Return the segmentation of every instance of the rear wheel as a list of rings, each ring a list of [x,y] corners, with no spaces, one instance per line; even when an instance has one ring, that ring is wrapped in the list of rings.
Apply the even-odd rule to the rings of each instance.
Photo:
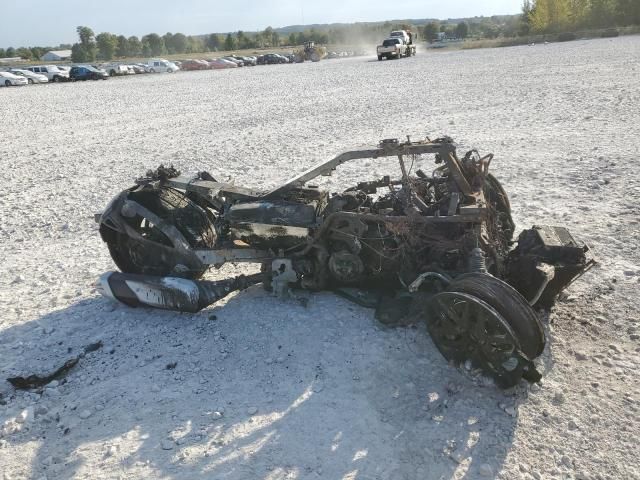
[[[34,84],[34,83],[33,79],[29,78],[28,79],[28,84]]]
[[[168,254],[166,247],[173,248],[169,240],[155,227],[137,215],[128,223],[141,234],[147,242],[143,242],[125,235],[119,234],[114,242],[107,243],[112,258],[120,270],[126,273],[132,273],[163,276],[172,275],[195,279],[201,277],[209,267],[191,269],[182,267],[179,256]],[[176,227],[187,241],[192,249],[206,249],[215,247],[216,237],[215,230],[207,212],[191,200],[182,192],[167,188],[140,191],[129,194],[129,198],[138,203],[159,217],[165,222]]]
[[[4,82],[6,87],[10,87],[11,85],[11,84],[10,80],[5,80],[5,82]]]

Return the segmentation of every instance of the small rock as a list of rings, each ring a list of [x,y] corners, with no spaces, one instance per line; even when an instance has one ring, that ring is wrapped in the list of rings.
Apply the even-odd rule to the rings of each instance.
[[[568,424],[568,428],[571,430],[575,430],[579,428],[577,424],[574,420],[569,420]]]
[[[279,363],[284,363],[285,359],[285,357],[279,356],[281,357],[277,357],[276,362]]]
[[[92,414],[91,410],[85,409],[86,410],[82,410],[79,414],[79,417],[84,420],[84,419],[88,419]]]
[[[57,388],[59,385],[59,381],[55,380],[53,380],[47,384],[47,388]]]
[[[493,473],[492,469],[490,465],[485,463],[480,466],[479,469],[480,474],[484,477],[493,477]]]
[[[542,480],[542,475],[537,471],[535,470],[531,472],[531,474],[534,478],[536,480]]]
[[[151,392],[157,393],[161,391],[160,387],[156,384],[153,384],[151,388]]]
[[[269,365],[273,364],[274,360],[271,358],[267,358],[265,361],[266,364]]]
[[[214,411],[211,415],[211,419],[214,420],[218,420],[222,418],[223,418],[224,415],[223,412],[219,411]]]
[[[318,393],[322,391],[324,389],[324,385],[322,382],[318,382],[312,387],[312,391],[315,393]]]
[[[36,407],[35,411],[35,415],[38,416],[43,416],[47,414],[48,412],[48,408],[44,405],[40,405]]]
[[[472,368],[472,364],[470,360],[468,359],[464,362],[464,366],[465,370],[470,371]]]
[[[251,407],[247,409],[248,416],[249,415],[253,416],[253,415],[257,414],[258,410],[259,409],[255,407]]]
[[[561,459],[561,463],[565,466],[570,468],[572,467],[572,463],[570,458],[566,455],[563,455]]]
[[[118,447],[116,445],[112,445],[108,447],[106,454],[107,457],[112,457],[117,455],[118,451]]]
[[[31,422],[34,418],[34,407],[30,406],[22,411],[16,418],[15,421],[20,424],[25,424]]]
[[[17,284],[22,283],[26,280],[25,279],[22,275],[18,275],[17,278],[16,276],[12,282],[12,284]]]
[[[588,359],[588,357],[584,352],[576,351],[575,354],[576,359],[579,361],[584,361]]]
[[[516,412],[515,408],[510,406],[504,409],[505,413],[506,413],[511,416],[514,417],[516,416]]]
[[[161,441],[161,448],[164,450],[171,450],[173,449],[175,444],[173,440],[167,439]]]
[[[564,403],[565,399],[564,393],[562,392],[556,392],[553,399],[554,403],[559,404],[560,404]]]

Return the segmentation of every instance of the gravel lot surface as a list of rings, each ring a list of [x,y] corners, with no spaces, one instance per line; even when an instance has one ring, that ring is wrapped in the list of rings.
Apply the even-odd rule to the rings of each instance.
[[[0,312],[0,479],[196,479],[532,479],[639,479],[640,239],[640,36],[613,39],[476,51],[420,52],[416,58],[381,62],[361,58],[292,65],[121,78],[107,81],[0,89],[0,165],[4,178],[0,192]],[[375,145],[379,139],[406,135],[452,136],[463,147],[497,154],[492,169],[510,194],[517,223],[522,229],[536,223],[563,224],[592,246],[602,264],[574,284],[546,320],[549,343],[540,363],[545,375],[541,384],[502,391],[444,363],[422,327],[390,330],[376,324],[372,312],[325,293],[310,295],[309,307],[269,297],[258,285],[194,316],[128,308],[98,297],[92,285],[100,274],[114,267],[91,216],[147,169],[171,162],[184,171],[204,169],[242,184],[265,188],[349,148]],[[14,391],[6,377],[48,372],[100,339],[105,346],[83,357],[67,378],[37,394]],[[376,179],[389,171],[383,163],[371,160],[328,180],[332,189],[351,184],[363,176]],[[216,279],[246,270],[229,266],[208,276]]]

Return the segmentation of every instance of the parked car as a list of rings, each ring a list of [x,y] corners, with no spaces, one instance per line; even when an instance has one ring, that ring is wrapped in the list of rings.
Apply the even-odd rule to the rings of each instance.
[[[149,73],[148,70],[148,66],[145,64],[140,63],[136,63],[131,66],[136,74],[140,74]]]
[[[220,58],[216,59],[212,59],[208,61],[209,64],[212,69],[214,69],[238,68],[238,67],[237,63],[233,62]]]
[[[152,59],[148,61],[148,71],[151,73],[173,73],[178,71],[179,67],[174,63],[164,59]]]
[[[105,70],[110,77],[117,76],[123,76],[129,74],[129,69],[127,65],[116,63],[108,63],[101,66],[101,68]]]
[[[27,78],[22,76],[16,75],[10,72],[0,72],[0,85],[8,87],[11,86],[22,86],[28,84]]]
[[[234,55],[230,57],[241,62],[243,62],[244,66],[255,66],[256,64],[255,58],[251,57],[239,56]]]
[[[182,62],[181,69],[187,71],[201,70],[205,70],[210,69],[209,63],[205,61],[201,60],[193,60],[189,59]]]
[[[45,65],[43,66],[35,66],[25,67],[25,69],[35,73],[43,74],[48,78],[50,82],[61,82],[70,80],[70,75],[68,71],[64,71],[57,66],[53,65]]]
[[[223,59],[237,64],[238,67],[242,67],[244,66],[244,62],[241,60],[239,60],[231,56],[226,56],[221,58]]]
[[[262,56],[258,58],[257,63],[261,65],[275,64],[279,64],[288,63],[288,60],[284,57],[278,54],[269,53]]]
[[[76,81],[80,80],[84,81],[89,80],[98,80],[100,79],[105,80],[109,78],[108,72],[98,69],[93,66],[87,65],[81,65],[79,66],[73,66],[70,71],[70,77],[72,81]]]
[[[21,76],[26,78],[29,84],[42,83],[48,83],[48,79],[45,75],[32,72],[28,70],[14,68],[9,71],[16,75]]]

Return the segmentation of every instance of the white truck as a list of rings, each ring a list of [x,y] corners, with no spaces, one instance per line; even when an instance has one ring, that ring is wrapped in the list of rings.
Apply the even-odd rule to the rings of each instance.
[[[416,49],[410,39],[408,44],[404,37],[398,36],[393,36],[384,40],[382,44],[377,47],[377,56],[379,61],[383,60],[383,58],[389,59],[394,58],[399,59],[399,58],[411,56],[416,54]]]
[[[147,71],[151,73],[173,73],[179,70],[179,67],[174,63],[164,59],[150,59],[146,67]]]

